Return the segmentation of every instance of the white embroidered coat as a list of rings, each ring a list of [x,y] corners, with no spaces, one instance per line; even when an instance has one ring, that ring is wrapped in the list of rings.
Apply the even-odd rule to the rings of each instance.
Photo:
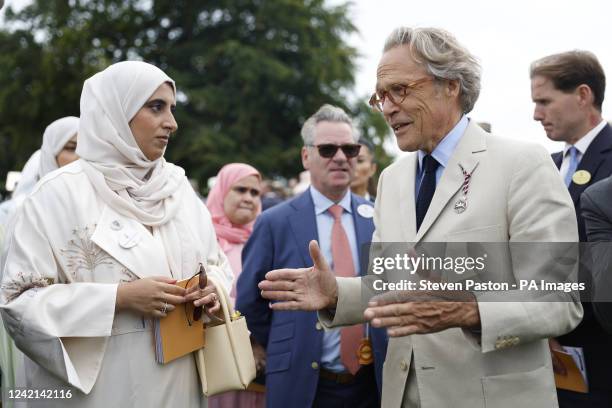
[[[178,270],[171,271],[157,227],[150,231],[137,221],[119,214],[100,199],[78,161],[46,176],[24,203],[13,224],[0,293],[0,308],[6,327],[18,346],[29,358],[26,362],[26,374],[29,388],[56,388],[72,390],[72,398],[68,400],[29,401],[46,406],[171,406],[192,407],[204,404],[193,358],[189,355],[162,366],[155,362],[154,342],[151,321],[133,313],[114,311],[118,283],[153,276],[168,276],[179,280],[191,277],[201,262],[207,266],[207,271],[230,290],[232,275],[228,260],[218,247],[209,212],[197,197],[186,179],[180,208],[173,221],[176,233],[175,239],[181,242],[181,253],[172,255]]]

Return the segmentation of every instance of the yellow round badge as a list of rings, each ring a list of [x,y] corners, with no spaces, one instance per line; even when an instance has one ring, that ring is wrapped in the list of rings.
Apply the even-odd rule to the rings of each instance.
[[[584,170],[579,170],[574,173],[572,177],[572,181],[576,184],[581,185],[583,185],[587,183],[591,180],[591,175],[588,171]]]

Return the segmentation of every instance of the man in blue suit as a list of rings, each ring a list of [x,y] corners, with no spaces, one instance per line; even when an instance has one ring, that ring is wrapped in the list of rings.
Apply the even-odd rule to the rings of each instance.
[[[304,193],[261,214],[243,251],[243,269],[237,284],[237,308],[245,317],[255,340],[266,347],[266,399],[268,407],[375,407],[379,405],[377,383],[381,384],[382,363],[386,352],[386,335],[384,331],[361,326],[352,330],[359,338],[337,330],[324,331],[315,312],[290,311],[274,312],[269,308],[269,302],[261,297],[258,285],[268,271],[280,268],[300,268],[313,266],[307,245],[312,240],[317,240],[328,263],[348,265],[352,274],[365,274],[367,270],[367,247],[374,232],[372,203],[350,192],[349,187],[354,174],[359,147],[351,119],[341,108],[325,105],[304,123],[301,134],[304,141],[301,156],[304,168],[310,172],[311,186]],[[367,351],[368,343],[372,344],[374,365]],[[338,245],[341,240],[344,244],[343,253]]]
[[[566,143],[562,152],[553,153],[552,157],[564,180],[574,203],[581,243],[587,241],[585,223],[580,210],[580,196],[586,188],[612,174],[612,128],[603,119],[601,113],[605,90],[605,73],[594,54],[584,51],[571,51],[545,57],[534,62],[531,67],[531,94],[535,104],[534,119],[541,122],[549,139]],[[596,318],[588,298],[583,301],[584,316],[582,322],[571,332],[557,339],[550,339],[551,348],[559,349],[561,345],[581,348],[584,355],[589,391],[585,394],[558,389],[559,404],[561,408],[588,406],[592,408],[612,406],[612,384],[609,379],[612,374],[612,368],[609,362],[612,358],[612,335],[606,332]],[[562,373],[565,369],[559,360],[553,357],[555,372]],[[580,279],[592,285],[589,275],[584,269]]]

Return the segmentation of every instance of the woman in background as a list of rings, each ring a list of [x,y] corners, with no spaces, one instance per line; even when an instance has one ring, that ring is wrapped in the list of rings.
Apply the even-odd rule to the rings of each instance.
[[[2,249],[3,233],[7,227],[8,220],[18,206],[34,188],[37,182],[45,175],[54,170],[78,159],[75,150],[79,120],[77,117],[69,116],[57,120],[48,125],[43,134],[43,142],[41,148],[34,153],[26,163],[22,171],[20,179],[10,199],[0,204],[0,247]]]
[[[254,222],[261,211],[261,175],[256,169],[249,165],[241,163],[232,163],[224,166],[219,172],[214,185],[210,191],[206,203],[211,213],[219,244],[229,259],[234,275],[231,297],[235,298],[235,285],[242,270],[241,253],[245,243],[251,234]],[[258,391],[242,391],[230,392],[211,397],[209,401],[209,408],[228,408],[237,407],[256,408],[265,406],[265,395],[262,388],[252,384],[249,389],[258,389]],[[258,373],[265,367],[265,349],[257,344],[252,344]]]
[[[261,175],[257,170],[248,164],[238,163],[232,163],[224,166],[218,173],[215,183],[209,193],[206,204],[211,214],[219,245],[228,258],[234,275],[231,297],[235,298],[235,285],[238,277],[242,270],[241,253],[245,243],[251,234],[255,218],[261,213]]]
[[[361,147],[357,160],[354,178],[350,186],[352,192],[365,198],[373,202],[375,198],[376,190],[375,175],[377,170],[377,166],[374,157],[374,146],[370,141],[364,138],[360,138],[359,143]]]
[[[8,229],[9,220],[29,193],[33,190],[36,183],[48,173],[78,159],[75,152],[79,119],[77,117],[69,116],[54,121],[44,130],[42,148],[36,151],[27,162],[22,172],[20,180],[14,192],[11,200],[2,203],[0,213],[0,248],[3,248],[4,231]],[[2,372],[2,386],[4,390],[12,389],[26,386],[23,368],[23,354],[16,348],[14,343],[5,330],[0,318],[0,368]],[[5,391],[2,396],[3,408],[9,408],[13,407],[13,401],[9,399]],[[4,258],[4,250],[0,251],[0,281],[1,281]]]
[[[78,117],[69,116],[57,120],[51,123],[45,130],[43,137],[43,142],[41,148],[41,152],[39,174],[39,179],[52,171],[71,163],[78,159],[76,152],[79,121]]]

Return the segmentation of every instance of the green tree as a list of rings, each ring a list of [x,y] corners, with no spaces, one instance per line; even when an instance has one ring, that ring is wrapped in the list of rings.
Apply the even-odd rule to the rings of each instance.
[[[293,176],[301,170],[299,129],[304,119],[325,103],[340,105],[368,120],[372,119],[359,104],[351,109],[345,96],[353,85],[356,51],[344,39],[356,30],[349,18],[350,4],[328,7],[323,0],[149,0],[37,0],[17,14],[8,9],[6,17],[8,29],[0,32],[0,133],[2,143],[0,177],[4,177],[7,170],[19,167],[39,144],[44,126],[58,117],[78,113],[78,103],[83,80],[112,62],[128,59],[141,59],[154,63],[175,79],[179,90],[177,116],[179,129],[167,152],[167,159],[184,167],[190,177],[198,178],[201,185],[226,162],[243,161],[254,165],[266,175]],[[365,126],[371,131],[381,136],[379,123]]]

